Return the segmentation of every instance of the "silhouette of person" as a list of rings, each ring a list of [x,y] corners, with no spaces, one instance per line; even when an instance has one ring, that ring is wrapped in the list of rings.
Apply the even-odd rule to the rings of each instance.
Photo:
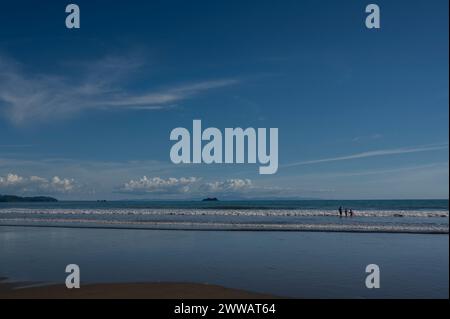
[[[346,207],[345,211],[345,215],[347,218],[348,214],[348,209]]]
[[[339,212],[339,216],[342,217],[342,215],[343,209],[341,205],[338,210]]]

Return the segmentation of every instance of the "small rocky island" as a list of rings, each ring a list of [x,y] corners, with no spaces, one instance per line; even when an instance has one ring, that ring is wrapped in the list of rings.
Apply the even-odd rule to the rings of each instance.
[[[214,202],[219,201],[216,197],[212,197],[212,198],[209,197],[204,199],[201,201],[206,202]]]
[[[23,197],[11,195],[0,195],[0,202],[58,202],[58,200],[54,198],[50,197],[43,196],[29,197]]]

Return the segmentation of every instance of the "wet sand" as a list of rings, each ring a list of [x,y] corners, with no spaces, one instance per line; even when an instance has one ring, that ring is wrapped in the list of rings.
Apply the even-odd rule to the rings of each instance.
[[[0,282],[0,299],[269,299],[277,297],[268,295],[227,288],[215,285],[191,283],[125,283],[103,284],[93,284],[85,285],[78,289],[68,289],[63,285],[54,285],[20,288],[27,285]]]
[[[208,298],[221,297],[226,298],[257,297],[261,294],[293,298],[448,298],[448,235],[384,234],[292,232],[263,232],[141,231],[121,229],[87,229],[0,227],[0,277],[7,277],[9,282],[17,283],[15,287],[57,284],[63,285],[67,276],[65,269],[68,264],[78,264],[81,270],[82,291],[66,291],[66,287],[43,288],[3,293],[1,297],[10,297],[107,298]],[[372,263],[379,265],[382,273],[382,290],[367,289],[365,284],[366,266]],[[132,285],[102,285],[106,283],[128,283]]]

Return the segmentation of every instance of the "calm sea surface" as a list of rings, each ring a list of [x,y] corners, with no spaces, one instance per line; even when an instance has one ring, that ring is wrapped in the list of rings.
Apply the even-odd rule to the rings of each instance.
[[[348,298],[448,298],[449,272],[448,200],[434,201],[283,201],[195,202],[67,202],[31,204],[0,203],[0,277],[6,277],[12,281],[45,282],[65,282],[65,265],[75,263],[81,267],[82,283],[109,282],[189,282],[208,283],[289,297]],[[381,289],[370,290],[365,287],[365,267],[369,264],[378,264],[381,270]],[[339,217],[336,210],[340,206],[354,209],[354,217]]]

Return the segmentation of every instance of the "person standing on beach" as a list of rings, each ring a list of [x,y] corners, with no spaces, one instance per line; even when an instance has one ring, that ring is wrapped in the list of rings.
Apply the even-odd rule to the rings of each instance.
[[[339,216],[342,217],[342,215],[343,209],[341,205],[338,210],[339,212]]]
[[[348,210],[349,209],[345,208],[345,215],[347,218],[348,214]]]
[[[353,217],[353,210],[351,209],[350,208],[349,213],[350,217]]]

